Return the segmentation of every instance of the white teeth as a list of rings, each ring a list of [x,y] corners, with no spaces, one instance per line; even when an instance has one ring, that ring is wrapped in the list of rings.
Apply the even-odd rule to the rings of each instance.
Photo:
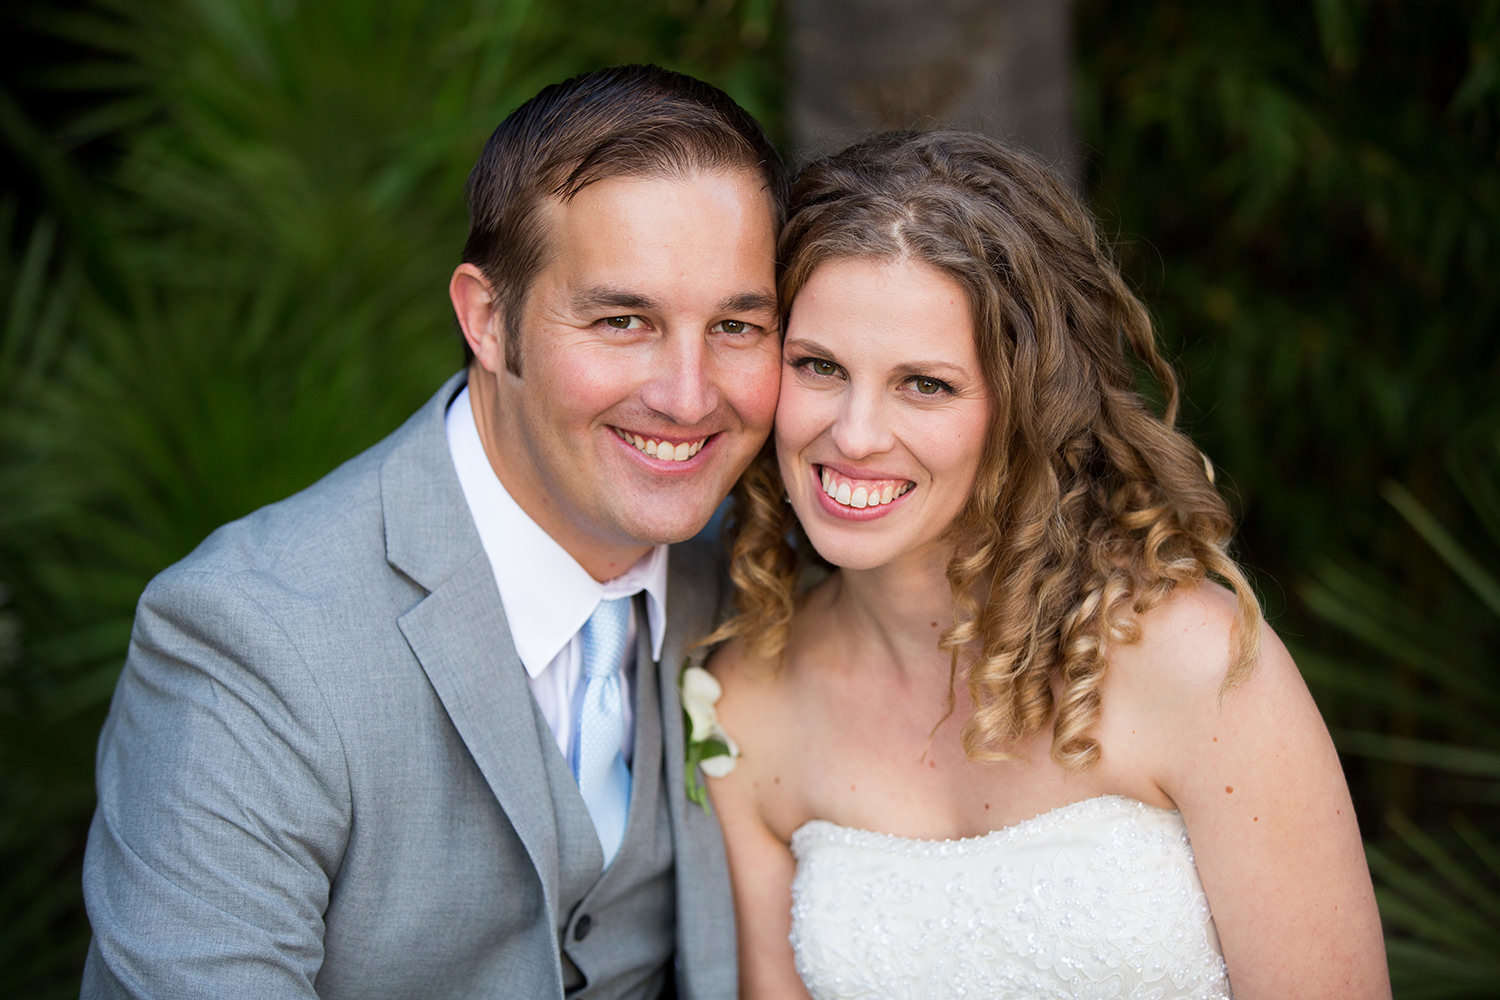
[[[856,509],[860,509],[884,505],[910,491],[914,485],[908,481],[899,485],[889,482],[882,487],[853,486],[847,481],[838,481],[830,470],[825,467],[820,470],[821,483],[823,491],[841,505]]]
[[[690,459],[701,451],[708,438],[690,442],[674,443],[647,438],[620,430],[614,429],[617,436],[629,443],[648,456],[664,461],[681,462]]]

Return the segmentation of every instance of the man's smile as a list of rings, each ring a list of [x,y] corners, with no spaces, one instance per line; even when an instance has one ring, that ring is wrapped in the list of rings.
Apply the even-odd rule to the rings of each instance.
[[[646,455],[662,461],[683,462],[697,455],[711,436],[685,441],[674,442],[642,436],[616,427],[609,428],[622,440],[632,445]]]

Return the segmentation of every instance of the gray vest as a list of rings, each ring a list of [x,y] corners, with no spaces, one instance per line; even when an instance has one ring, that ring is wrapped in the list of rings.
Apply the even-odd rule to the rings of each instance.
[[[583,1000],[660,997],[671,978],[676,916],[672,833],[665,792],[660,709],[657,678],[645,627],[639,630],[632,693],[634,701],[634,740],[631,797],[624,840],[610,867],[602,872],[603,856],[590,816],[568,766],[545,725],[540,726],[539,738],[552,745],[542,748],[557,819],[559,861],[558,938],[566,996]],[[637,600],[638,622],[645,622],[644,609]]]

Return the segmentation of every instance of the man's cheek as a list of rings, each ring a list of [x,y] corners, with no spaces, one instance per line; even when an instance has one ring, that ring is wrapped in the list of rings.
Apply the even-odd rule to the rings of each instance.
[[[747,425],[768,432],[774,417],[780,385],[782,366],[778,347],[776,352],[758,360],[757,364],[749,366],[735,386],[741,414]]]

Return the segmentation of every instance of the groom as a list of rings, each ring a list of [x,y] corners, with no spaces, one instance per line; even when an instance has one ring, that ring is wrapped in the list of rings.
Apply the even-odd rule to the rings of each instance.
[[[703,526],[769,432],[778,387],[779,345],[773,256],[787,186],[778,157],[755,121],[716,88],[651,66],[606,69],[546,88],[497,128],[469,179],[471,233],[449,289],[470,362],[397,432],[302,493],[221,529],[147,588],[98,753],[98,806],[89,836],[83,883],[93,931],[83,996],[413,998],[734,996],[733,920],[718,828],[684,793],[682,721],[675,684],[688,645],[710,628],[720,584],[713,556],[682,543]]]

